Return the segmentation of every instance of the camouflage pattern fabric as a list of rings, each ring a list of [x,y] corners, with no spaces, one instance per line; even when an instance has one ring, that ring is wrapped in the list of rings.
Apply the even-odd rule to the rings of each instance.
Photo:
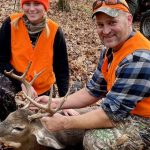
[[[83,143],[85,150],[150,150],[150,119],[146,118],[142,118],[137,116],[132,116],[132,119],[129,120],[121,123],[116,123],[115,128],[103,129],[95,129],[86,131],[86,134],[85,134]]]

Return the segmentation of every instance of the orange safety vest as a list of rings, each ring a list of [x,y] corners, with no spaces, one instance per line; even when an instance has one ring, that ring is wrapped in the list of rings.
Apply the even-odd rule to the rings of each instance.
[[[104,61],[102,67],[102,72],[107,83],[107,91],[109,91],[112,87],[113,86],[116,79],[115,73],[116,73],[117,68],[121,61],[130,54],[134,52],[139,49],[143,49],[150,50],[150,41],[149,41],[139,32],[137,32],[134,36],[127,40],[123,46],[122,46],[120,50],[114,53],[113,54],[113,60],[108,70],[107,71],[108,65],[108,61],[106,56],[105,55]],[[131,112],[133,114],[145,117],[150,117],[150,97],[142,99],[140,102],[138,102],[136,106]],[[133,44],[134,43],[136,44]]]
[[[30,61],[31,62],[32,62],[31,66],[27,74],[26,78],[29,82],[33,79],[35,72],[37,73],[44,69],[46,70],[36,79],[36,80],[33,84],[34,89],[37,91],[38,95],[43,93],[50,89],[50,88],[55,81],[55,76],[53,70],[53,45],[56,32],[57,32],[58,26],[56,23],[49,19],[48,22],[48,26],[50,30],[50,34],[47,38],[46,35],[45,28],[40,35],[38,40],[34,48],[32,46],[28,32],[22,18],[23,14],[21,13],[17,13],[10,16],[12,22],[15,19],[20,17],[18,24],[18,28],[14,27],[14,25],[11,25],[11,58],[10,62],[11,64],[18,72],[23,73],[27,67]]]

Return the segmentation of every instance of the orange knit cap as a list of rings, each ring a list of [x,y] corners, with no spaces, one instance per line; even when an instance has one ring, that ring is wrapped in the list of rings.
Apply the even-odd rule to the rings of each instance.
[[[112,17],[117,17],[119,14],[119,10],[121,10],[125,12],[129,12],[129,7],[125,0],[96,0],[93,4],[93,13],[92,17],[94,17],[96,14],[101,12],[106,14]]]
[[[49,7],[49,0],[21,0],[21,7],[23,7],[23,4],[27,2],[35,1],[40,3],[44,5],[45,10],[47,11]]]

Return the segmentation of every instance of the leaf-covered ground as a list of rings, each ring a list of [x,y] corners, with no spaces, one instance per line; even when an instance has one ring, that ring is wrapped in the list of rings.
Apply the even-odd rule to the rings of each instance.
[[[69,63],[70,67],[71,83],[73,83],[76,81],[80,81],[84,84],[91,76],[97,64],[100,53],[100,49],[102,46],[100,41],[96,32],[94,23],[91,17],[92,11],[92,4],[95,0],[70,0],[71,12],[67,12],[59,10],[58,8],[57,1],[59,0],[51,0],[49,12],[48,10],[48,17],[50,18],[59,24],[62,28],[64,32],[67,44],[68,49]],[[5,18],[14,11],[14,8],[15,0],[0,0],[0,25]],[[134,26],[138,27],[137,22]]]

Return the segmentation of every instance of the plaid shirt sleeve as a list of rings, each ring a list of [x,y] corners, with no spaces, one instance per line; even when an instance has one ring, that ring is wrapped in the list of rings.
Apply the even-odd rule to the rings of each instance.
[[[115,83],[112,88],[106,95],[102,102],[101,106],[110,118],[111,119],[115,121],[119,121],[124,120],[130,116],[130,111],[134,109],[137,103],[138,102],[144,98],[149,97],[150,95],[150,52],[145,50],[138,50],[132,54],[128,55],[119,65],[116,72],[116,79]],[[93,82],[95,81],[91,81],[89,82]]]
[[[105,53],[105,49],[103,49],[100,56],[98,66],[93,75],[91,80],[87,83],[86,88],[89,93],[93,96],[98,98],[102,98],[102,97],[106,96],[107,92],[107,87],[106,82],[104,78],[102,73],[101,72],[101,67],[103,63],[104,53]]]

